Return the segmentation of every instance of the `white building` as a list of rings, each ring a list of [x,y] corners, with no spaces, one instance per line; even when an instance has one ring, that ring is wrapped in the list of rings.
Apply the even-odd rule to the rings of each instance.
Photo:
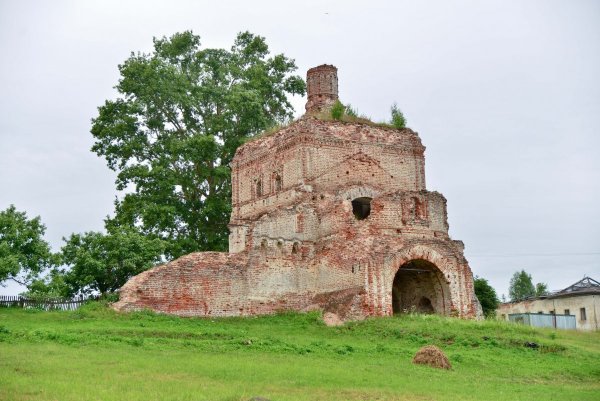
[[[600,283],[588,277],[584,277],[583,279],[572,285],[560,291],[555,292],[548,295],[528,299],[518,302],[513,302],[501,304],[497,311],[497,317],[505,320],[509,320],[509,315],[516,314],[541,314],[564,315],[574,315],[576,322],[576,330],[591,331],[599,330],[600,310]],[[531,324],[535,325],[532,318]]]

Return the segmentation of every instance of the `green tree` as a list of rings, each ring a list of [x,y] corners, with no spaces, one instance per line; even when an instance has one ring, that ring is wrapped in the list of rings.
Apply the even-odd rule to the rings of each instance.
[[[491,317],[495,316],[496,311],[499,301],[496,292],[493,287],[489,284],[487,280],[476,276],[474,280],[474,287],[475,293],[482,307],[484,315],[487,317]]]
[[[69,298],[73,295],[73,291],[65,280],[65,271],[54,268],[44,277],[35,279],[27,286],[28,290],[21,295],[31,298]]]
[[[543,283],[537,283],[535,287],[536,296],[540,296],[547,295],[548,293],[548,289],[547,284]]]
[[[146,270],[161,260],[161,256],[164,251],[164,244],[162,240],[138,233],[135,229],[123,227],[112,227],[108,234],[96,232],[88,232],[84,234],[72,234],[62,249],[63,263],[71,267],[65,274],[64,281],[69,286],[71,295],[78,293],[85,294],[97,291],[103,295],[113,292],[122,286],[129,278]]]
[[[0,212],[0,282],[7,280],[12,280],[22,285],[27,285],[43,271],[55,265],[59,259],[52,253],[49,245],[43,238],[45,228],[39,216],[28,220],[26,213],[17,211],[13,204],[5,210]]]
[[[121,78],[116,88],[120,96],[115,100],[106,101],[93,121],[91,132],[95,140],[92,150],[105,158],[110,168],[118,172],[116,183],[118,190],[133,190],[115,204],[116,216],[112,224],[136,226],[144,233],[153,234],[167,241],[166,257],[170,258],[200,250],[223,250],[227,248],[231,190],[229,165],[238,146],[248,138],[279,122],[291,119],[293,109],[286,96],[305,93],[305,84],[301,77],[291,74],[296,68],[294,61],[281,54],[271,56],[264,38],[245,32],[238,35],[231,50],[200,48],[200,38],[190,32],[184,32],[154,40],[154,51],[150,54],[133,54],[119,67]]]
[[[391,123],[394,127],[398,129],[402,129],[406,127],[406,119],[403,114],[398,107],[397,104],[394,103],[391,108]]]
[[[536,291],[532,281],[531,275],[527,273],[523,270],[514,273],[510,281],[509,288],[509,295],[510,299],[514,302],[522,300],[536,295]]]

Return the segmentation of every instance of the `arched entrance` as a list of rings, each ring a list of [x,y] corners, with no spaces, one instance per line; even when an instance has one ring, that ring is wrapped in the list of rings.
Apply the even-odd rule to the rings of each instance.
[[[403,264],[396,273],[393,281],[392,292],[392,308],[394,314],[407,313],[411,312],[432,314],[448,314],[449,300],[449,288],[442,274],[436,265],[423,259],[413,259]]]

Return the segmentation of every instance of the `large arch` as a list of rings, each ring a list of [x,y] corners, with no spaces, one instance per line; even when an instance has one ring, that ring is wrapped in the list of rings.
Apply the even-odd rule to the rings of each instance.
[[[417,245],[390,256],[386,261],[386,293],[384,297],[384,308],[388,315],[407,312],[434,313],[444,315],[450,315],[454,307],[453,302],[455,296],[452,292],[452,287],[456,287],[457,282],[452,285],[451,281],[456,279],[456,262],[444,256],[432,248],[422,245]]]
[[[423,259],[413,259],[400,266],[395,275],[392,285],[392,308],[393,314],[408,313],[433,313],[445,315],[449,313],[449,288],[440,271],[433,263]]]

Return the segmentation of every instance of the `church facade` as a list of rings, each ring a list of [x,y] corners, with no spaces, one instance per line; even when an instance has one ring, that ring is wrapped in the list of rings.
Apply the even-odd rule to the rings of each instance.
[[[328,110],[338,99],[337,68],[323,64],[307,72],[308,99],[305,116],[272,134],[258,137],[238,148],[232,163],[232,210],[228,253],[206,252],[190,254],[137,275],[126,283],[114,308],[123,311],[147,309],[184,316],[239,316],[274,313],[283,310],[307,311],[317,309],[336,314],[342,319],[358,319],[368,316],[387,316],[397,313],[416,312],[468,317],[480,317],[480,308],[473,289],[473,276],[463,252],[463,243],[449,238],[445,197],[426,189],[424,148],[417,133],[408,128],[397,129],[360,120],[339,121],[329,118]]]

